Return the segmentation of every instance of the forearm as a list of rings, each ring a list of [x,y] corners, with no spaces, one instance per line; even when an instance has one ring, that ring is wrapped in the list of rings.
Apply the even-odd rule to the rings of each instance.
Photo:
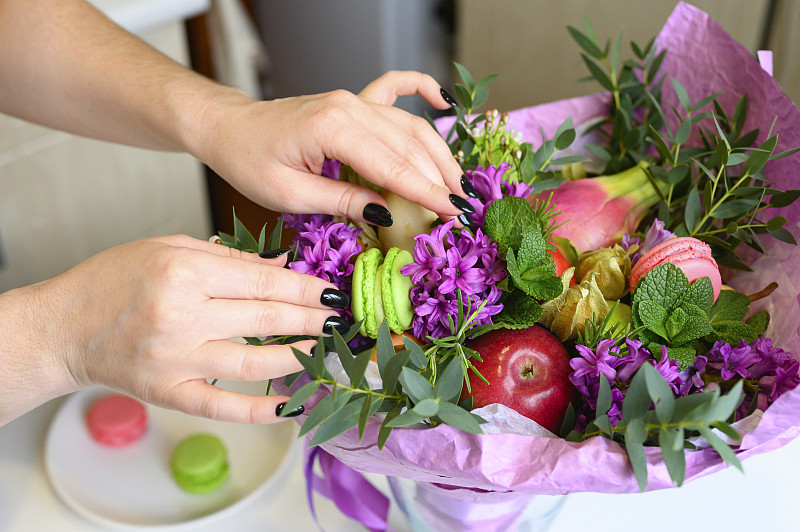
[[[152,149],[193,152],[204,127],[204,117],[210,106],[221,100],[246,98],[239,91],[220,85],[181,66],[119,27],[90,5],[80,0],[0,0],[0,94],[0,111],[36,123],[82,135]]]
[[[52,398],[77,390],[78,386],[62,361],[64,345],[67,337],[64,331],[58,331],[58,321],[48,314],[49,310],[57,306],[51,297],[57,296],[49,291],[50,286],[45,282],[0,294],[0,382],[0,427],[19,416]]]

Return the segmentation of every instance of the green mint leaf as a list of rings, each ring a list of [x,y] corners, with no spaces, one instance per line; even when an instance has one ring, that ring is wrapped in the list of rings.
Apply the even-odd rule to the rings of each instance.
[[[644,300],[637,303],[637,317],[641,320],[641,324],[645,326],[651,331],[665,340],[671,339],[668,330],[667,332],[666,324],[668,317],[668,310],[656,301]]]
[[[685,303],[683,306],[673,309],[673,315],[683,313],[683,326],[680,332],[670,339],[670,345],[675,346],[679,346],[703,337],[710,333],[712,329],[707,316],[705,312],[696,305],[692,303]]]
[[[644,279],[640,280],[636,287],[633,297],[633,302],[636,303],[640,301],[649,300],[658,302],[669,311],[677,306],[683,293],[689,289],[690,284],[684,273],[677,267],[670,263],[663,263],[652,269]]]
[[[509,248],[517,249],[521,244],[526,228],[534,227],[541,232],[541,225],[533,208],[526,199],[517,197],[507,197],[493,202],[486,211],[485,224],[486,233],[492,240],[498,244],[498,249],[503,257]]]
[[[714,303],[714,294],[712,285],[708,277],[703,277],[694,281],[682,295],[676,306],[684,306],[688,303],[692,304],[698,307],[707,317]]]
[[[770,317],[767,311],[763,310],[753,314],[753,315],[746,319],[746,323],[752,327],[755,335],[758,336],[764,334],[769,324]]]
[[[521,289],[530,296],[540,300],[549,300],[558,296],[562,290],[562,283],[555,273],[555,265],[552,257],[547,252],[547,245],[540,231],[533,227],[529,227],[524,234],[517,253],[512,249],[508,250],[506,259],[508,272],[517,287]]]
[[[742,320],[748,312],[750,303],[750,299],[745,295],[733,290],[721,290],[716,302],[712,306],[708,314],[709,319],[712,324],[722,321],[738,320]]]
[[[474,338],[492,330],[501,329],[524,329],[532,326],[536,324],[543,314],[543,310],[540,304],[521,290],[512,290],[502,294],[500,301],[503,305],[503,310],[492,319],[493,323],[479,326],[469,330],[469,337]]]
[[[722,341],[735,346],[739,344],[742,338],[748,342],[752,342],[756,340],[758,336],[753,326],[745,322],[732,320],[730,321],[719,321],[713,324],[713,331],[707,339],[710,342]]]

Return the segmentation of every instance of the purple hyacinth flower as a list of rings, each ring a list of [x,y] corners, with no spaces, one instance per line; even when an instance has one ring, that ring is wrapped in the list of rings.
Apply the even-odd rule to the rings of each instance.
[[[473,185],[479,195],[479,198],[469,198],[469,203],[477,210],[471,217],[476,226],[483,227],[486,209],[495,201],[509,196],[520,197],[527,197],[530,193],[532,187],[524,183],[510,183],[503,179],[505,172],[512,167],[509,163],[502,163],[496,166],[492,165],[485,168],[479,165],[475,170],[468,170],[465,175]]]
[[[631,267],[646,253],[656,246],[676,236],[675,234],[668,230],[664,229],[664,224],[661,220],[655,219],[648,230],[643,243],[641,243],[639,249],[631,255]],[[627,247],[625,247],[626,239],[624,235],[623,238],[623,248],[627,251],[634,242],[638,244],[640,243],[638,237],[630,238],[627,239]]]
[[[775,401],[781,395],[787,391],[792,390],[800,384],[800,360],[791,359],[777,369],[770,390],[768,398],[770,403]]]
[[[496,245],[478,229],[474,236],[466,231],[456,234],[453,230],[454,220],[447,223],[434,228],[430,233],[414,236],[415,244],[412,254],[414,261],[400,269],[403,275],[410,276],[413,284],[410,296],[415,313],[412,326],[415,336],[422,338],[429,336],[437,338],[451,334],[448,317],[456,317],[459,313],[458,293],[462,295],[462,311],[472,313],[485,301],[484,306],[476,316],[475,325],[491,323],[491,318],[503,309],[499,301],[502,291],[495,285],[506,277],[505,265],[498,255]]]
[[[679,395],[683,396],[691,393],[702,392],[706,383],[703,378],[706,368],[708,360],[706,356],[698,355],[695,359],[690,367],[680,373],[680,377],[684,381],[679,390]]]
[[[675,360],[668,358],[668,350],[666,346],[662,346],[662,354],[660,359],[658,362],[652,361],[653,364],[657,371],[661,374],[672,389],[675,394],[679,394],[679,388],[683,383],[683,382],[680,376],[679,363]]]
[[[733,378],[737,375],[742,378],[750,378],[750,373],[748,369],[757,359],[757,355],[753,353],[752,349],[743,338],[740,346],[734,347],[724,342],[719,341],[714,344],[708,354],[708,366],[719,371],[723,380],[729,380]]]
[[[357,239],[362,229],[352,227],[340,222],[327,222],[313,230],[301,232],[295,240],[295,244],[299,251],[298,259],[290,264],[290,269],[296,272],[309,274],[333,283],[338,288],[349,292],[350,288],[348,284],[354,268],[354,259],[361,251],[361,245]]]
[[[646,349],[641,347],[643,342],[626,337],[626,345],[628,354],[620,358],[619,364],[617,368],[617,378],[620,382],[625,383],[630,382],[634,375],[644,363],[652,358],[651,353]]]
[[[570,359],[570,365],[574,371],[568,377],[579,392],[588,397],[592,397],[594,387],[602,374],[612,384],[616,378],[616,368],[622,359],[609,350],[614,345],[614,340],[601,340],[595,351],[586,346],[578,344],[576,348],[580,356]]]

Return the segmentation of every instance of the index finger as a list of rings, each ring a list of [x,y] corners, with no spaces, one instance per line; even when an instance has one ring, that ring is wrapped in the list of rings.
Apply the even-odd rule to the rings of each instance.
[[[435,79],[429,75],[414,71],[388,71],[365,87],[358,95],[363,98],[374,103],[392,106],[399,96],[408,96],[419,95],[435,108],[440,109],[447,109],[455,103],[452,97],[444,91]]]
[[[337,290],[333,284],[314,276],[295,272],[281,267],[204,253],[202,259],[202,264],[200,270],[204,276],[202,280],[206,295],[211,298],[267,300],[284,302],[311,308],[331,308],[330,302],[323,302],[324,295],[331,293],[327,289]]]

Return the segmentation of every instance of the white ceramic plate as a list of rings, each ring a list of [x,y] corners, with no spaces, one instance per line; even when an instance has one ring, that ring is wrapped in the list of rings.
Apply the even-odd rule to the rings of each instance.
[[[53,487],[66,504],[85,517],[106,526],[126,530],[176,530],[190,528],[222,517],[245,505],[271,487],[277,487],[300,449],[297,424],[290,421],[269,425],[245,425],[208,420],[148,405],[149,428],[143,438],[134,444],[118,449],[105,447],[91,439],[84,420],[87,411],[95,401],[113,391],[103,387],[94,387],[76,393],[66,400],[52,421],[45,446],[45,466]],[[171,477],[169,463],[172,451],[181,439],[196,432],[206,432],[218,436],[228,449],[230,476],[225,486],[216,492],[206,495],[191,495],[180,490]],[[223,388],[257,395],[264,392],[265,383],[220,383]]]

